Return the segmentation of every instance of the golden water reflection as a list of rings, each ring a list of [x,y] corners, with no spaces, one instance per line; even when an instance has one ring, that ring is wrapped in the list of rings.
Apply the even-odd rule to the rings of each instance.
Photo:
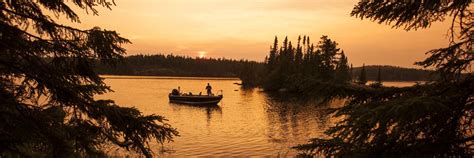
[[[295,145],[305,143],[309,138],[324,137],[323,131],[335,122],[328,114],[328,108],[341,105],[344,101],[338,100],[323,105],[318,99],[302,100],[291,97],[279,95],[270,95],[258,89],[242,89],[234,83],[241,81],[234,79],[196,78],[140,77],[106,76],[105,81],[115,92],[96,97],[100,99],[112,99],[122,106],[134,106],[145,114],[156,114],[165,116],[173,127],[177,128],[181,136],[175,138],[174,142],[165,144],[162,146],[155,143],[151,144],[155,153],[170,156],[294,156],[297,152],[289,148]],[[207,83],[212,84],[214,92],[223,89],[224,97],[217,107],[206,107],[192,106],[170,103],[168,99],[168,93],[174,88],[180,87],[183,92],[191,92],[195,93],[204,92]],[[111,154],[128,155],[133,153],[115,152]],[[163,149],[170,152],[161,153]]]

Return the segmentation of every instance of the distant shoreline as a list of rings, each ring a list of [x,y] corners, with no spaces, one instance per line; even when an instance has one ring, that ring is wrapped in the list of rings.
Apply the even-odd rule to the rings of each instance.
[[[107,79],[184,79],[206,80],[239,80],[240,82],[240,78],[234,77],[216,77],[196,76],[156,76],[136,75],[117,75],[103,74],[99,74],[100,77]],[[412,80],[414,81],[406,80],[387,80],[381,82],[419,82],[424,83],[429,81],[426,80]],[[370,82],[375,82],[374,80],[370,80],[367,82],[372,83]]]
[[[240,82],[240,79],[235,77],[199,77],[181,76],[151,76],[133,75],[110,75],[100,74],[99,76],[105,79],[185,79],[204,80],[239,80]]]
[[[97,63],[95,69],[98,74],[107,75],[145,76],[186,77],[197,77],[227,79],[229,78],[234,79],[242,77],[245,78],[252,77],[252,73],[255,73],[253,77],[260,78],[267,75],[265,71],[266,67],[266,63],[244,60],[220,59],[208,58],[204,59],[170,55],[156,54],[158,55],[135,55],[125,57],[124,62],[113,66],[105,64]],[[432,70],[409,68],[385,65],[367,65],[365,68],[367,80],[377,80],[379,69],[380,69],[382,81],[417,81],[432,80],[438,77]],[[357,79],[362,67],[353,67],[352,71],[350,75],[352,79]]]

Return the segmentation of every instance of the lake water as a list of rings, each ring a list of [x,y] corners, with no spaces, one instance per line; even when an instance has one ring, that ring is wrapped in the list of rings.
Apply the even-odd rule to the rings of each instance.
[[[290,148],[298,144],[305,143],[308,139],[316,137],[326,137],[322,132],[337,121],[328,115],[327,108],[340,106],[344,101],[338,100],[324,104],[317,100],[305,101],[290,97],[271,96],[257,89],[242,89],[234,83],[240,83],[239,79],[199,78],[157,77],[115,76],[104,76],[106,84],[116,91],[96,97],[100,99],[112,99],[122,106],[134,106],[145,114],[158,114],[166,117],[171,125],[179,131],[181,136],[175,138],[174,142],[166,143],[162,146],[155,143],[151,144],[155,153],[164,156],[292,156],[298,153]],[[211,84],[214,91],[222,90],[224,95],[222,100],[217,107],[198,107],[169,103],[168,94],[174,88],[180,87],[183,92],[204,93],[207,83]],[[404,82],[390,82],[386,85],[397,86],[405,86],[415,84]],[[112,155],[133,155],[135,154],[116,150],[109,150]],[[164,150],[168,152],[159,152]]]

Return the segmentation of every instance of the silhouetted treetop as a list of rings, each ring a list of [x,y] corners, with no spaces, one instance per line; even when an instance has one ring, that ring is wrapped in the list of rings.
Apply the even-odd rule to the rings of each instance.
[[[387,23],[397,28],[402,27],[407,30],[429,27],[433,22],[445,20],[445,16],[454,16],[454,18],[465,18],[466,14],[463,12],[467,11],[472,0],[390,0],[388,1],[376,0],[370,1],[361,1],[352,9],[351,15],[362,19],[367,18],[378,22],[379,23]]]

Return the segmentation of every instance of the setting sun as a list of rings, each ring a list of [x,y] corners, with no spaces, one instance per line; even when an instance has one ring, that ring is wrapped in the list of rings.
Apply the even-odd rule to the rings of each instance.
[[[199,51],[198,54],[199,59],[200,58],[204,58],[206,56],[207,52],[205,51]]]

